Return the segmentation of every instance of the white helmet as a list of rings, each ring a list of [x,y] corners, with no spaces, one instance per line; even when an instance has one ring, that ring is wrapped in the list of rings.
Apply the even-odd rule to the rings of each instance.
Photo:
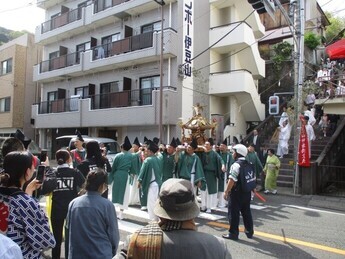
[[[248,152],[247,148],[242,144],[238,144],[234,146],[233,149],[235,152],[243,156],[244,157],[246,157]]]

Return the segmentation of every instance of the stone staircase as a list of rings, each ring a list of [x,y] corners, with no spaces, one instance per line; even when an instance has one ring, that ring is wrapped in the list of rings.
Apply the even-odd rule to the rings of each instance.
[[[288,187],[293,188],[294,180],[295,163],[294,152],[295,147],[294,146],[294,137],[292,133],[289,143],[289,153],[281,159],[281,166],[278,177],[277,182],[277,187]],[[325,137],[319,138],[319,133],[316,129],[314,134],[317,134],[317,139],[311,143],[311,161],[315,161],[319,156],[327,144],[331,137]],[[268,139],[264,141],[268,148],[273,148],[276,152],[277,148],[277,143],[270,143]],[[260,184],[259,178],[258,180],[259,184]]]

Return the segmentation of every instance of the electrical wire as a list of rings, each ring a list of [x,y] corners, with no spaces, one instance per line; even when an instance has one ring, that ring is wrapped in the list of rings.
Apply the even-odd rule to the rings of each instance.
[[[33,6],[33,2],[31,2],[27,4],[26,5],[17,7],[10,9],[0,11],[0,15],[2,13],[10,12],[18,10],[32,6]]]
[[[320,7],[323,7],[333,1],[334,0],[331,0],[327,2]]]
[[[224,35],[214,43],[205,49],[205,50],[198,54],[190,60],[192,61],[200,56],[217,44],[226,37],[232,32],[236,29],[250,17],[255,11],[254,9],[244,20],[239,22],[236,26]],[[186,63],[182,64],[183,65]]]
[[[259,40],[258,40],[249,45],[223,58],[207,65],[198,69],[194,70],[197,71],[199,71],[206,68],[216,64],[226,59],[230,58],[230,57],[239,53],[242,51],[243,51],[248,48],[249,48],[253,45],[259,42]],[[278,30],[281,28],[277,29],[273,31],[267,35],[266,35],[260,39],[261,40],[266,38],[267,37],[268,37]]]

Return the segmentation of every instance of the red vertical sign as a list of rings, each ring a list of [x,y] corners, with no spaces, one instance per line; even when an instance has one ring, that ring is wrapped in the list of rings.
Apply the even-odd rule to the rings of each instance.
[[[309,149],[309,145],[308,138],[306,130],[305,123],[306,123],[303,117],[301,117],[302,124],[301,129],[299,141],[298,154],[298,165],[304,167],[308,167],[310,166]]]

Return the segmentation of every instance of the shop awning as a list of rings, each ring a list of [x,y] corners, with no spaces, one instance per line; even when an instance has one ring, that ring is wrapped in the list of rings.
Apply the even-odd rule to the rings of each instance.
[[[342,39],[326,47],[326,52],[328,55],[330,59],[338,59],[345,58],[345,39]]]

